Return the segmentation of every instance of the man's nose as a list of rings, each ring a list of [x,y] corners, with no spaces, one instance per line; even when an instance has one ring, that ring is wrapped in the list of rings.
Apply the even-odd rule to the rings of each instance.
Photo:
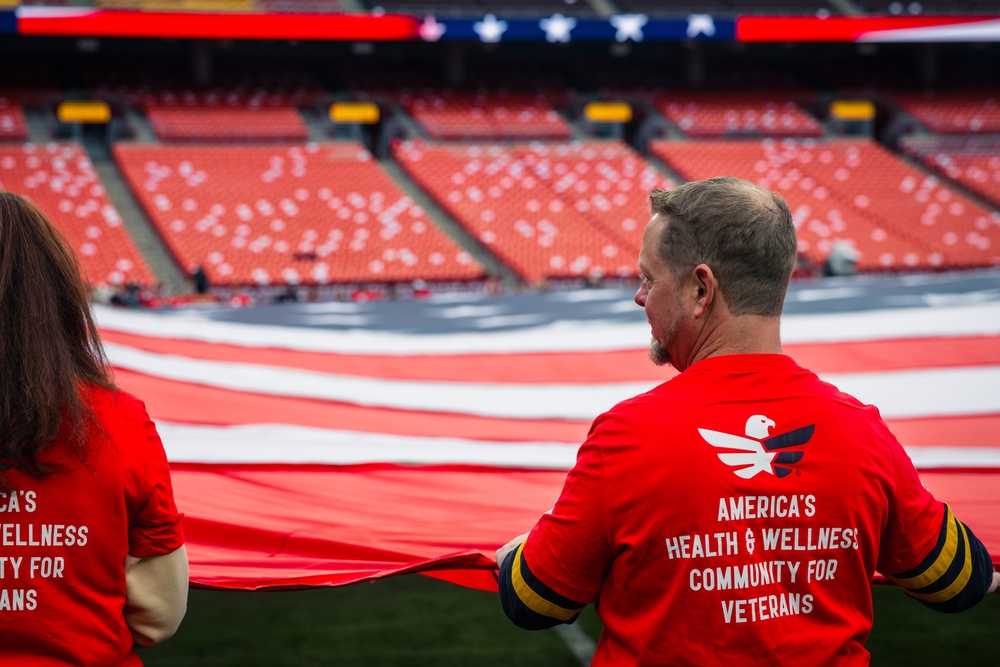
[[[645,304],[647,291],[644,286],[640,286],[637,291],[634,297],[635,303],[641,307],[644,307]]]

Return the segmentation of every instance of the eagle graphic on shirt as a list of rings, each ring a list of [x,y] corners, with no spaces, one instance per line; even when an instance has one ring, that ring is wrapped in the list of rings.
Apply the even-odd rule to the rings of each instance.
[[[799,462],[805,454],[801,451],[779,451],[806,444],[813,435],[815,424],[799,428],[777,435],[770,435],[770,429],[775,426],[775,422],[764,415],[753,415],[747,421],[744,436],[706,429],[697,429],[702,437],[714,447],[731,451],[718,453],[720,461],[734,468],[734,473],[747,480],[764,471],[779,478],[789,475],[793,470],[787,465]]]

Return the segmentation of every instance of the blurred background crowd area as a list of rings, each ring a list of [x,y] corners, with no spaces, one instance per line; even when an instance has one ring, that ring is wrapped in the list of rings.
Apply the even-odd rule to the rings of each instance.
[[[989,26],[1000,20],[1000,2],[715,1],[699,4],[642,0],[422,0],[418,2],[354,0],[68,0],[64,2],[0,2],[0,50],[7,64],[0,80],[0,187],[29,196],[58,224],[77,253],[96,300],[132,307],[161,307],[200,301],[240,306],[262,301],[419,298],[443,291],[513,292],[633,283],[650,189],[725,174],[753,180],[787,198],[799,233],[799,279],[878,272],[971,271],[1000,265],[1000,50]],[[898,30],[891,37],[824,40],[795,28],[838,27],[847,19]],[[89,27],[110,17],[119,23],[141,15],[189,21],[177,35]],[[272,20],[276,37],[231,38],[209,27],[220,17]],[[395,17],[408,19],[402,37],[370,32]],[[348,26],[334,40],[312,34],[308,26]],[[754,42],[751,28],[778,31]]]

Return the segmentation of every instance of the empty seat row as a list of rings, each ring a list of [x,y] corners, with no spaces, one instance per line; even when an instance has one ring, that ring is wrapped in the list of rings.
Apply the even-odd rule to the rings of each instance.
[[[686,92],[678,91],[653,95],[653,107],[672,122],[686,135],[692,137],[717,137],[747,135],[779,137],[789,136],[818,137],[824,133],[820,123],[802,108],[791,95],[760,92],[709,91],[699,92]]]
[[[570,142],[530,142],[507,144],[454,144],[414,141],[397,142],[392,153],[413,179],[484,246],[526,280],[533,283],[552,278],[575,278],[593,276],[631,276],[637,274],[636,263],[643,228],[648,216],[648,191],[654,187],[667,188],[675,184],[620,141],[592,141]]]
[[[0,96],[0,140],[26,140],[29,135],[26,118],[23,110],[21,106],[17,101],[5,96]]]
[[[319,284],[356,281],[467,280],[482,277],[483,271],[470,255],[436,227],[425,211],[395,184],[359,143],[344,142],[332,144],[241,146],[206,145],[188,146],[160,146],[144,144],[118,144],[113,152],[128,181],[179,263],[186,268],[201,265],[214,285]]]
[[[825,141],[784,139],[780,140],[676,142],[664,141],[652,143],[651,150],[685,178],[693,180],[726,174],[750,180],[781,194],[789,203],[798,232],[800,253],[819,263],[823,261],[837,241],[847,241],[859,252],[858,269],[869,271],[967,268],[1000,265],[1000,213],[983,207],[935,176],[924,173],[874,142],[860,139]]]
[[[988,153],[960,153],[936,152],[922,156],[923,160],[930,166],[938,170],[950,179],[957,182],[990,202],[996,207],[1000,207],[1000,155],[995,150]]]
[[[1000,134],[1000,94],[983,89],[968,89],[966,90],[948,90],[913,93],[895,93],[892,97],[896,104],[934,132],[940,134]]]
[[[0,188],[30,198],[61,231],[79,258],[84,277],[93,287],[100,284],[119,285],[132,282],[150,285],[154,283],[154,277],[126,230],[122,217],[110,201],[86,152],[76,144],[52,143],[44,145],[26,144],[15,146],[0,146]]]
[[[253,141],[282,140],[305,141],[308,137],[308,130],[299,112],[290,106],[256,108],[244,107],[172,106],[146,105],[146,114],[158,138],[164,141]]]

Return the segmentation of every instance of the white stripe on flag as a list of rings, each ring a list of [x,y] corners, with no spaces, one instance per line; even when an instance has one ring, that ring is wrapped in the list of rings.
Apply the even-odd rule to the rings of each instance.
[[[657,382],[591,384],[492,384],[395,380],[341,376],[304,370],[230,362],[220,362],[153,353],[115,344],[105,345],[111,361],[117,367],[164,378],[237,391],[308,398],[387,408],[526,419],[535,418],[590,420],[625,399],[654,387]],[[863,402],[877,405],[885,418],[1000,413],[1000,366],[931,369],[855,374],[827,374],[822,377]]]
[[[1000,413],[1000,366],[909,370],[864,374],[824,374],[822,378],[865,403],[877,406],[883,417],[892,419],[985,414]]]
[[[183,425],[158,421],[157,427],[170,461],[206,463],[275,463],[348,465],[366,463],[433,464],[462,464],[568,470],[574,464],[579,444],[544,442],[499,442],[451,438],[404,436],[331,430],[307,427],[267,424],[221,427]]]
[[[393,380],[339,376],[310,371],[230,362],[219,362],[151,353],[120,345],[106,343],[105,347],[113,366],[159,377],[232,390],[274,395],[300,397],[398,409],[512,418],[592,419],[622,400],[652,388],[657,382],[589,385],[563,384],[532,385],[516,384],[488,384]]]
[[[600,351],[643,348],[651,337],[649,327],[645,322],[622,323],[606,321],[563,321],[515,331],[444,334],[410,334],[358,329],[332,331],[295,327],[219,322],[193,312],[158,314],[95,306],[94,311],[100,326],[112,330],[148,336],[221,343],[249,347],[266,347],[307,351],[408,356],[418,354],[498,354],[516,352],[547,352]],[[909,308],[815,315],[790,315],[782,318],[782,338],[784,343],[838,342],[946,336],[1000,335],[1000,300],[981,304],[927,308]]]
[[[418,465],[459,464],[567,470],[575,463],[578,444],[543,442],[500,442],[453,438],[399,436],[270,424],[223,427],[185,425],[159,421],[157,427],[171,463],[266,464],[270,463],[346,465],[366,463],[389,463]],[[1000,448],[956,447],[907,447],[907,451],[918,469],[949,467],[1000,467]]]

